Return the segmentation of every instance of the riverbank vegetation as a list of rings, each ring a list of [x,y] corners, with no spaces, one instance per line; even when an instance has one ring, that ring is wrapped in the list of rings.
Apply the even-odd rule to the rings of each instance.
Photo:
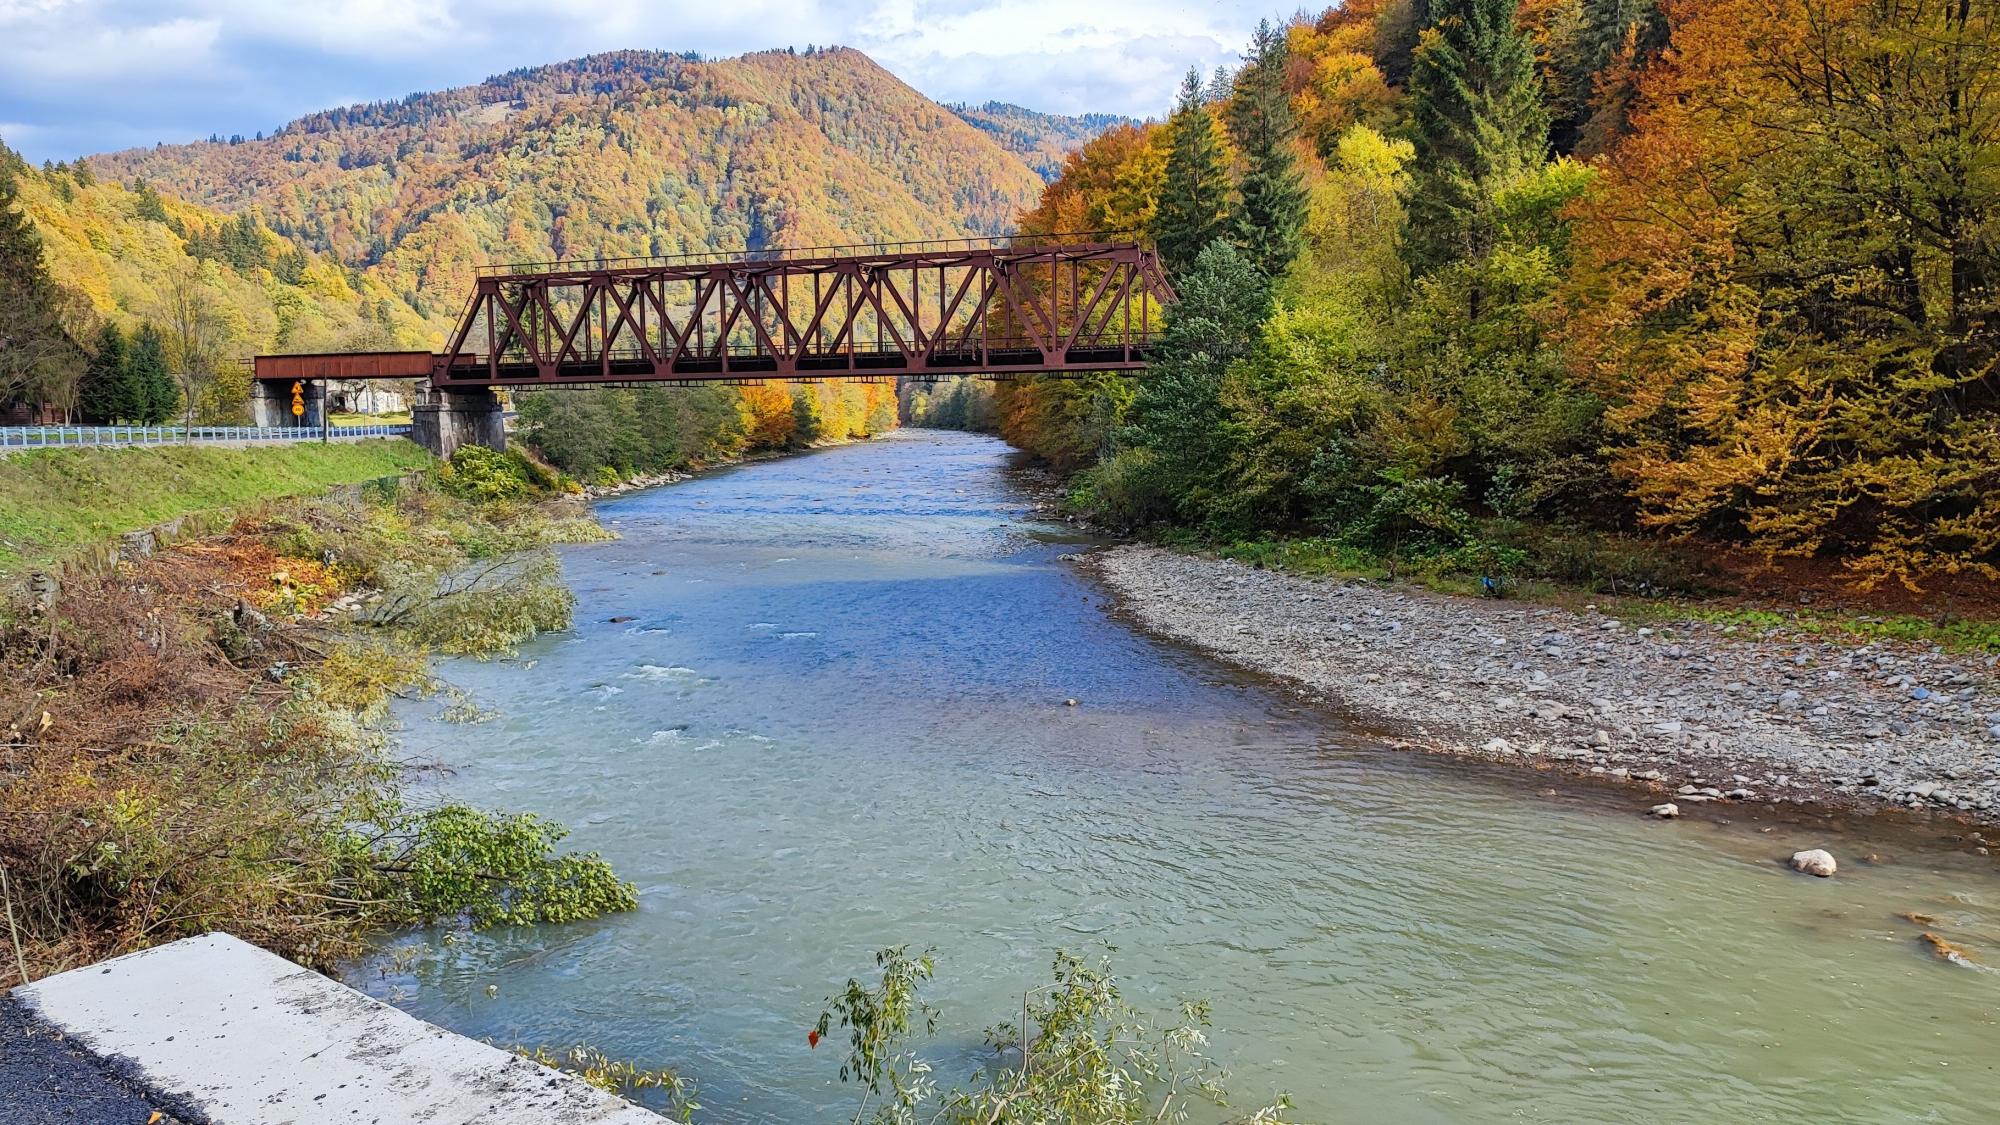
[[[0,456],[0,582],[57,563],[65,553],[196,513],[212,513],[423,469],[436,463],[420,446],[400,440],[292,444],[236,449],[205,445],[39,450]]]
[[[847,1033],[848,1045],[838,1077],[861,1091],[853,1120],[889,1125],[920,1122],[972,1125],[996,1122],[1089,1122],[1098,1125],[1186,1120],[1198,1105],[1212,1112],[1226,1107],[1226,1072],[1208,1055],[1209,1008],[1204,1002],[1184,1001],[1165,1018],[1144,1014],[1124,998],[1107,954],[1092,961],[1062,950],[1055,953],[1050,984],[1023,993],[1021,1008],[988,1029],[986,1046],[992,1060],[964,1086],[940,1087],[935,1065],[920,1056],[918,1037],[934,1035],[939,1012],[922,997],[923,986],[935,975],[935,950],[912,956],[907,947],[891,947],[875,955],[881,979],[871,986],[851,977],[842,991],[831,997],[806,1039],[811,1050],[837,1028]],[[1284,1120],[1289,1103],[1282,1099],[1233,1120],[1248,1125],[1277,1125]]]
[[[18,963],[32,977],[191,934],[223,929],[307,965],[332,966],[382,929],[438,920],[476,926],[569,920],[633,907],[633,891],[594,856],[559,852],[564,829],[534,816],[409,801],[386,712],[394,697],[446,690],[426,670],[430,651],[491,652],[568,623],[572,598],[540,555],[550,543],[604,534],[554,476],[517,457],[465,458],[434,487],[387,479],[344,498],[277,500],[246,507],[223,532],[119,565],[114,573],[69,572],[56,596],[11,604],[0,630],[0,858]]]
[[[556,467],[586,483],[607,487],[628,479],[722,463],[753,453],[799,450],[816,444],[876,436],[894,427],[899,419],[894,387],[885,383],[832,380],[809,384],[764,383],[737,387],[645,387],[634,389],[581,389],[536,392],[519,396],[520,436]]]
[[[1077,153],[1022,223],[1030,233],[1140,224],[1155,238],[1180,294],[1148,378],[1003,382],[978,407],[933,393],[927,411],[954,411],[1075,474],[1073,504],[1103,520],[1226,544],[1308,537],[1394,570],[1505,580],[1536,576],[1639,591],[1699,587],[1706,564],[1811,565],[1858,590],[1935,590],[2000,578],[2000,294],[2000,181],[1990,173],[2000,146],[2000,17],[1988,6],[1812,0],[1359,1],[1258,33],[1240,70],[1208,81],[1191,74],[1167,123],[1109,131]]]

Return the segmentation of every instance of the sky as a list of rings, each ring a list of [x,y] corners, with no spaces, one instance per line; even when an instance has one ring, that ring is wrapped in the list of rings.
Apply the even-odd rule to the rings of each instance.
[[[726,56],[760,49],[838,44],[860,49],[939,102],[1002,100],[1054,113],[1106,112],[1163,117],[1186,68],[1235,63],[1258,19],[1279,14],[1264,3],[1228,0],[1205,3],[1135,0],[673,0],[0,0],[0,139],[37,163],[135,146],[273,130],[309,111],[471,84],[498,72],[611,49],[646,48]]]

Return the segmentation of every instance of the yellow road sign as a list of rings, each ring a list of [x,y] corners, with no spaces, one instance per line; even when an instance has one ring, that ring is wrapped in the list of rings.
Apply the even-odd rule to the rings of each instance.
[[[305,384],[301,381],[295,381],[293,388],[293,395],[291,409],[292,414],[296,417],[302,417],[305,411],[305,407],[303,394]]]

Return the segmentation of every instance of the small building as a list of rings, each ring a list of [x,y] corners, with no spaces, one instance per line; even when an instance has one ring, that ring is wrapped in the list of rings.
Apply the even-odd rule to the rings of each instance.
[[[67,424],[66,412],[55,404],[44,403],[12,402],[14,403],[0,403],[0,426],[34,426]]]
[[[327,386],[332,412],[339,414],[378,415],[407,413],[410,409],[410,395],[398,385],[356,380],[331,380]]]

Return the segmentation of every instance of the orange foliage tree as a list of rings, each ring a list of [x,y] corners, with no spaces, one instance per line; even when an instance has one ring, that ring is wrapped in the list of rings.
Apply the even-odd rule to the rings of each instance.
[[[1652,525],[1739,537],[1771,555],[1839,554],[1865,585],[1968,570],[2000,576],[2000,403],[1994,370],[2000,135],[2000,19],[1993,7],[1952,0],[1669,0],[1672,49],[1642,75],[1631,135],[1606,158],[1600,189],[1577,207],[1576,268],[1567,285],[1564,336],[1579,375],[1608,398],[1614,468],[1628,480]]]

